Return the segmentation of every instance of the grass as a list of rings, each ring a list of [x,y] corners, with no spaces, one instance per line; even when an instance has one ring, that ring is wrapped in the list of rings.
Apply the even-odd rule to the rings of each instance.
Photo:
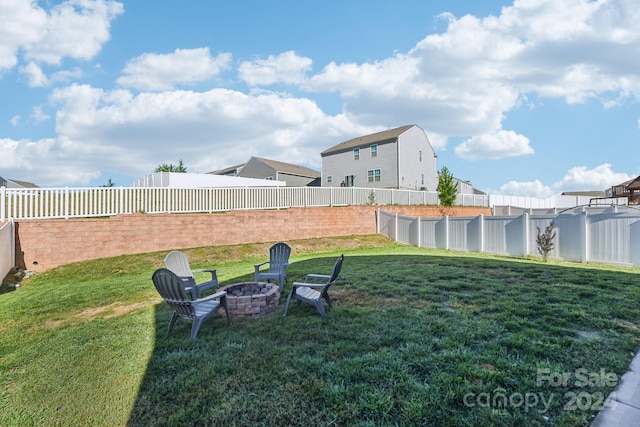
[[[153,287],[150,275],[161,263],[166,252],[108,258],[59,267],[25,280],[18,290],[0,295],[0,426],[112,426],[223,425],[227,426],[344,425],[533,426],[585,426],[597,415],[601,396],[606,397],[626,370],[640,342],[639,270],[427,250],[395,244],[379,236],[291,241],[293,252],[282,304],[293,280],[301,280],[307,272],[329,272],[338,254],[345,253],[345,263],[337,286],[332,291],[334,306],[323,321],[311,306],[293,305],[287,318],[282,318],[283,306],[262,319],[236,320],[228,327],[220,316],[205,322],[196,340],[189,340],[190,323],[179,320],[171,335],[166,333],[170,312]],[[222,285],[252,278],[253,263],[264,260],[270,244],[194,248],[187,251],[193,268],[216,266]],[[603,381],[601,373],[617,376],[615,381]],[[565,385],[556,381],[562,372],[568,375]]]

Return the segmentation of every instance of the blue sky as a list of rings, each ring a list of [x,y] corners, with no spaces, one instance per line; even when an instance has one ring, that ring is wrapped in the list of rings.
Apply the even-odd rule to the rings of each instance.
[[[438,156],[438,170],[445,166],[458,178],[471,181],[475,187],[488,193],[546,197],[566,191],[601,190],[640,175],[640,0],[411,1],[407,0],[244,1],[218,2],[157,0],[153,2],[90,0],[54,1],[0,0],[0,111],[0,175],[48,187],[104,185],[109,180],[126,187],[161,164],[184,162],[190,172],[208,172],[244,162],[252,155],[321,169],[320,152],[347,139],[407,124],[423,127]]]

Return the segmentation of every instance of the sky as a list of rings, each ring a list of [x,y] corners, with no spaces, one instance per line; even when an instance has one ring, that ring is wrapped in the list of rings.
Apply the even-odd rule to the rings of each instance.
[[[160,165],[184,163],[188,172],[204,173],[243,163],[253,156],[301,165],[321,171],[321,152],[351,138],[414,123],[424,129],[437,156],[437,169],[445,167],[457,178],[471,182],[475,188],[490,194],[547,197],[569,191],[604,190],[640,174],[640,0],[429,0],[324,0],[320,2],[252,0],[218,1],[0,0],[0,177],[36,183],[42,187],[128,186]]]

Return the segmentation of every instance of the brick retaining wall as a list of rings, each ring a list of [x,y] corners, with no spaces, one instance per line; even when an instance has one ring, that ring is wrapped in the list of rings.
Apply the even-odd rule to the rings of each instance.
[[[204,214],[142,214],[120,215],[106,218],[27,220],[15,221],[16,245],[16,265],[35,271],[41,271],[72,262],[127,254],[142,253],[196,247],[261,242],[270,242],[336,236],[376,234],[376,212],[379,206],[294,208],[279,210],[251,210]],[[396,205],[379,207],[386,211],[414,217],[439,217],[443,215],[442,207],[433,206],[405,206]],[[453,216],[464,216],[491,215],[491,208],[453,207],[444,213]]]

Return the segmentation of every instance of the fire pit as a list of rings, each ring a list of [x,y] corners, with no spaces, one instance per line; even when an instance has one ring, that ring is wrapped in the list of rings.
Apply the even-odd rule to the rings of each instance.
[[[271,312],[279,305],[280,293],[278,285],[268,283],[256,282],[244,282],[230,285],[220,288],[227,292],[226,300],[230,317],[235,318],[256,318],[261,317]]]

